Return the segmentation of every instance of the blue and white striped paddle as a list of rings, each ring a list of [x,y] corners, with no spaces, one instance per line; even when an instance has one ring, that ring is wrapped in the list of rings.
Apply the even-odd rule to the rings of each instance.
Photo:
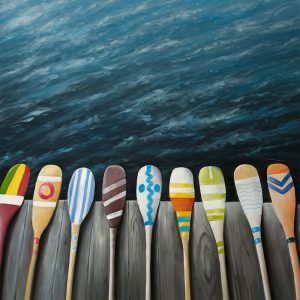
[[[72,290],[74,271],[76,257],[78,238],[79,234],[80,226],[83,221],[88,213],[92,204],[94,197],[95,186],[95,182],[93,174],[90,169],[84,168],[78,168],[74,173],[72,177],[69,185],[68,194],[68,204],[69,212],[71,223],[71,242],[69,264],[67,287],[66,300],[72,300]]]

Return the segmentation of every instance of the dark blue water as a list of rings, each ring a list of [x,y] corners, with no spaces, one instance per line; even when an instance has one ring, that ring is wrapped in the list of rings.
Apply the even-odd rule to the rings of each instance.
[[[243,1],[239,2],[209,1],[198,2],[166,1],[153,2],[133,1],[44,1],[28,0],[24,1],[6,1],[0,5],[0,96],[1,176],[12,164],[22,161],[28,162],[33,172],[27,197],[31,197],[38,170],[46,163],[57,163],[62,167],[64,174],[63,198],[65,197],[69,179],[76,168],[86,166],[92,169],[96,177],[97,198],[101,189],[103,171],[108,164],[120,164],[126,168],[129,181],[129,198],[135,198],[135,182],[138,169],[148,162],[157,165],[163,173],[165,195],[171,169],[177,166],[189,166],[196,176],[201,166],[212,164],[221,166],[225,174],[229,193],[228,200],[235,200],[232,176],[233,169],[241,162],[251,162],[259,168],[265,190],[265,169],[270,162],[281,161],[288,163],[296,180],[300,175],[299,153],[300,147],[300,3],[296,1]]]

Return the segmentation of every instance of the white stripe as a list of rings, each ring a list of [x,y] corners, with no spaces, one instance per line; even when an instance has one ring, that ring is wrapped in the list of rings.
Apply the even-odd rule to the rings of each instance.
[[[203,201],[203,205],[205,210],[210,209],[226,208],[225,207],[225,201],[223,200],[210,200],[208,201]]]
[[[87,174],[89,175],[88,180],[87,189],[87,193],[86,197],[87,201],[85,201],[85,206],[83,216],[84,218],[86,214],[87,214],[90,202],[89,201],[91,190],[92,175],[91,174]]]
[[[213,167],[209,167],[209,175],[210,179],[213,179],[212,168]]]
[[[126,191],[124,191],[107,200],[103,202],[103,204],[105,207],[116,201],[121,198],[126,196]]]
[[[195,192],[194,188],[176,188],[170,187],[170,193],[193,193]]]
[[[73,190],[71,192],[71,207],[69,207],[69,211],[72,212],[73,210],[73,208],[75,204],[75,197],[76,187],[78,183],[78,173],[80,172],[76,172],[73,184]]]
[[[81,212],[83,204],[85,182],[87,177],[87,169],[83,169],[81,177],[79,180],[80,180],[78,190],[79,188],[78,194],[78,198],[76,210],[75,214],[74,223],[78,224],[79,222]]]
[[[58,203],[54,202],[40,201],[36,201],[34,200],[33,202],[33,206],[36,207],[56,207],[56,204]]]
[[[45,176],[39,175],[37,179],[37,181],[57,182],[61,182],[62,181],[62,177],[58,176]]]
[[[16,205],[20,206],[22,203],[24,199],[24,197],[22,196],[14,195],[10,195],[0,194],[0,204],[7,204]]]
[[[226,191],[225,184],[220,184],[216,185],[201,185],[200,188],[202,194],[211,194],[226,193]]]
[[[107,214],[107,219],[110,220],[118,217],[122,215],[123,211],[124,210],[120,210],[120,211],[115,212],[108,215]]]
[[[105,194],[117,188],[126,184],[126,179],[123,179],[103,189],[103,194]]]
[[[245,179],[235,180],[235,183],[238,184],[259,184],[260,186],[260,180],[258,176],[253,177],[247,178]]]

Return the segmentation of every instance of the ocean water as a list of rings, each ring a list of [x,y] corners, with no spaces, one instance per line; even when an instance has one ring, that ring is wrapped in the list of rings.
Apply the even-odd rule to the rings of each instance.
[[[95,175],[97,188],[96,199],[100,198],[103,172],[109,164],[120,164],[126,169],[128,177],[128,198],[135,199],[135,183],[138,169],[145,164],[154,164],[161,169],[163,176],[163,199],[167,199],[169,175],[173,167],[184,166],[191,168],[196,178],[200,167],[207,165],[218,165],[222,168],[226,178],[229,202],[237,200],[233,183],[233,170],[239,163],[252,163],[259,168],[266,200],[269,201],[266,185],[266,168],[269,163],[280,161],[289,164],[299,190],[300,165],[299,160],[300,140],[300,1],[151,1],[39,1],[35,0],[15,1],[1,1],[0,8],[0,114],[1,157],[0,172],[2,177],[11,165],[20,162],[27,162],[33,170],[27,197],[31,199],[37,174],[42,166],[48,163],[56,163],[62,167],[64,176],[62,198],[65,198],[69,180],[75,169],[84,166],[91,168]]]

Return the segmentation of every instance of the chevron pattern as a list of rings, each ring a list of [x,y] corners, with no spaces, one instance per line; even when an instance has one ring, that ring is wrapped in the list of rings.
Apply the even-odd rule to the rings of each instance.
[[[282,180],[279,180],[271,176],[268,176],[268,187],[273,190],[277,192],[282,195],[283,195],[290,191],[294,186],[294,184],[292,180],[290,172],[286,174]]]

